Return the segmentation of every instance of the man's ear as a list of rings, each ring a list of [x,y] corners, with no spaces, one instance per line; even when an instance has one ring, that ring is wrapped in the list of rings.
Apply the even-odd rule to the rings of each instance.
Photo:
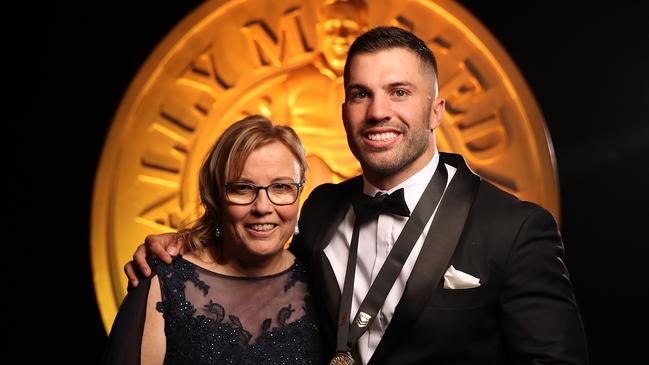
[[[429,126],[431,131],[435,130],[441,123],[444,114],[445,108],[445,100],[442,98],[437,98],[432,101],[431,113],[429,117]]]
[[[348,116],[348,112],[346,102],[343,102],[341,105],[341,117],[345,125],[347,124]]]

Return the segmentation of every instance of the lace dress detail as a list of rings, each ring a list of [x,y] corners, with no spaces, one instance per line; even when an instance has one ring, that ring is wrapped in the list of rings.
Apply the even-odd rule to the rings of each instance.
[[[322,364],[319,330],[308,294],[303,265],[296,263],[286,271],[269,276],[259,277],[233,277],[212,272],[196,265],[180,257],[175,257],[170,266],[154,259],[150,263],[160,282],[162,302],[157,303],[156,309],[164,315],[167,342],[165,364]]]

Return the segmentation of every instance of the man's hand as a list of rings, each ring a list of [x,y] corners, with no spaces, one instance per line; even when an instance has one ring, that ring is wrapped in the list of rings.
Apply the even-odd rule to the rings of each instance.
[[[167,264],[172,263],[172,256],[176,256],[183,249],[185,242],[182,236],[175,233],[163,233],[165,234],[151,235],[147,236],[144,243],[138,246],[133,256],[133,260],[128,262],[124,267],[124,271],[133,287],[137,287],[139,283],[137,271],[148,278],[151,274],[151,270],[147,262],[147,257],[157,257]]]

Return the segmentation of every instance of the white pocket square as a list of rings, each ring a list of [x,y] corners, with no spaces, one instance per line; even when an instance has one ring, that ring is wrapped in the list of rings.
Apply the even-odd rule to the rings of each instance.
[[[480,279],[456,269],[451,265],[447,270],[444,276],[444,289],[466,289],[478,287],[480,286]]]

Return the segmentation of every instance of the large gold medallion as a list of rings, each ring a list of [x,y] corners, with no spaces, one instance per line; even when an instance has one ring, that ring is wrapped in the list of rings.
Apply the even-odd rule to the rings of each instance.
[[[246,115],[263,114],[276,122],[290,125],[298,132],[307,149],[309,168],[303,200],[316,185],[326,182],[338,182],[361,173],[360,167],[348,148],[340,114],[343,98],[342,71],[349,44],[365,30],[378,25],[395,25],[410,30],[426,41],[438,58],[440,93],[447,101],[447,112],[437,133],[440,150],[462,153],[473,170],[483,177],[523,199],[534,201],[546,207],[558,218],[559,210],[558,192],[552,147],[540,111],[522,77],[502,48],[482,25],[455,2],[443,0],[347,0],[214,0],[206,2],[184,19],[157,47],[133,81],[116,114],[102,156],[95,184],[92,215],[92,262],[96,294],[105,326],[109,329],[126,290],[126,279],[121,269],[147,234],[172,231],[199,214],[197,175],[203,156],[226,127]]]

